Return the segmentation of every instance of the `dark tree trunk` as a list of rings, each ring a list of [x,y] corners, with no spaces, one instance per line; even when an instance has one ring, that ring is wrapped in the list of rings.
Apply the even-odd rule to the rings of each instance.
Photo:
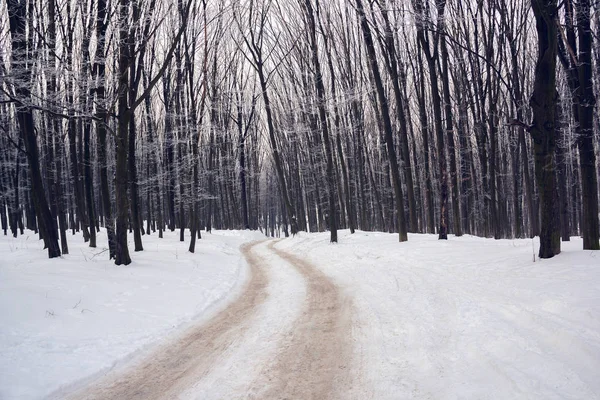
[[[142,219],[139,206],[138,175],[137,171],[135,150],[136,148],[136,138],[137,134],[136,130],[134,113],[131,112],[128,125],[129,125],[128,152],[127,160],[128,164],[128,172],[130,193],[132,226],[134,237],[134,251],[143,251],[142,234]]]
[[[85,204],[89,231],[89,247],[96,248],[96,215],[94,203],[93,177],[91,161],[90,136],[91,134],[91,120],[86,118],[83,122],[83,174],[83,182],[84,198],[81,202]],[[87,66],[90,62],[89,45],[91,33],[91,22],[92,18],[90,15],[88,28],[84,35],[83,50],[83,61],[86,66],[85,73],[91,72]],[[89,99],[93,99],[94,89],[87,89],[89,95]],[[91,110],[92,100],[85,99],[86,106]]]
[[[86,195],[87,212],[89,224],[90,242],[89,247],[96,248],[96,215],[94,203],[93,176],[91,161],[90,138],[91,125],[89,121],[85,121],[84,130],[84,183]]]
[[[340,163],[343,186],[343,197],[346,209],[346,213],[348,224],[351,234],[355,233],[356,221],[350,191],[348,167],[347,167],[342,145],[341,136],[341,121],[340,114],[337,102],[336,75],[333,63],[331,51],[329,45],[328,34],[324,32],[323,37],[325,43],[325,47],[331,84],[331,89],[334,100],[334,118],[335,128],[337,132],[335,136],[338,157]]]
[[[337,229],[335,197],[336,187],[333,166],[333,160],[327,114],[325,103],[325,91],[318,52],[318,46],[316,34],[316,24],[312,4],[312,0],[305,0],[304,5],[309,27],[310,44],[312,56],[312,61],[314,69],[314,79],[317,101],[318,114],[325,152],[326,160],[326,170],[329,204],[329,218],[330,242],[334,243],[338,241],[337,234]],[[320,2],[317,0],[317,8]]]
[[[255,101],[253,98],[251,112],[246,123],[246,128],[243,127],[243,119],[242,104],[238,102],[237,109],[237,123],[239,139],[239,157],[240,171],[239,175],[240,183],[242,210],[243,229],[250,229],[248,206],[247,183],[246,149],[246,141],[255,109]]]
[[[523,174],[525,183],[526,201],[530,224],[530,231],[529,235],[532,239],[535,236],[539,235],[539,214],[535,199],[534,185],[533,184],[530,171],[529,154],[526,142],[526,138],[524,130],[520,128],[519,133],[519,145],[523,162]]]
[[[174,147],[175,143],[173,129],[173,118],[171,114],[171,95],[170,80],[167,79],[163,81],[163,86],[165,102],[164,110],[165,110],[165,148],[166,186],[167,206],[168,228],[172,233],[175,229],[175,222],[176,218],[175,211],[175,170]]]
[[[5,158],[8,152],[4,140],[0,140],[0,151],[2,154],[0,161],[0,216],[1,226],[5,237],[8,233],[8,228],[9,222],[7,218],[7,212],[10,217],[10,209],[8,195],[8,175],[6,169],[6,160]]]
[[[28,85],[31,79],[31,71],[28,65],[29,51],[31,47],[27,42],[32,40],[31,35],[26,38],[26,2],[15,0],[7,0],[10,30],[12,38],[12,56],[13,72],[19,75],[17,81],[21,82],[15,86],[15,93],[19,100],[17,104],[17,119],[27,155],[29,167],[29,174],[31,182],[31,194],[35,209],[39,227],[50,258],[59,257],[61,253],[58,241],[58,233],[54,216],[52,216],[44,190],[40,168],[38,145],[34,128],[33,111],[26,103],[30,101],[31,95]]]
[[[127,165],[130,194],[130,199],[131,223],[134,236],[134,251],[143,251],[142,234],[142,218],[139,205],[138,177],[136,162],[136,157],[135,153],[136,145],[136,138],[137,134],[136,130],[134,113],[131,111],[128,123],[129,128],[128,139],[128,148]]]
[[[437,49],[435,47],[432,55],[429,45],[428,34],[424,29],[424,25],[419,25],[417,36],[422,45],[421,48],[424,52],[426,61],[428,66],[434,115],[438,156],[440,194],[440,217],[438,235],[439,239],[447,239],[448,231],[448,183],[446,153],[444,131],[442,120],[441,99],[436,69]],[[416,12],[422,16],[417,18],[424,18],[422,9]],[[416,4],[420,4],[417,0]]]
[[[179,239],[182,243],[185,239],[185,232],[186,224],[184,202],[185,178],[183,147],[184,146],[181,136],[178,141],[178,159],[177,166],[178,164],[179,186],[179,210],[178,214],[179,220]],[[184,128],[181,124],[178,130],[181,135]]]
[[[243,223],[244,229],[250,229],[248,213],[247,188],[246,181],[246,160],[245,152],[246,154],[245,145],[245,138],[242,137],[239,150],[240,174],[241,198]]]
[[[119,57],[118,62],[119,77],[118,82],[118,116],[116,142],[115,190],[116,194],[116,238],[115,265],[127,265],[131,263],[127,241],[127,229],[129,213],[129,203],[128,190],[129,182],[127,161],[128,157],[128,149],[129,121],[131,117],[128,101],[129,71],[130,54],[127,41],[128,35],[128,12],[131,0],[119,0],[119,34],[120,42],[118,48]]]
[[[557,225],[556,188],[555,154],[556,128],[555,112],[557,99],[556,86],[556,74],[557,40],[558,34],[556,17],[557,7],[557,0],[532,0],[531,4],[536,20],[536,27],[538,35],[538,54],[536,65],[533,92],[530,102],[533,113],[533,120],[530,131],[534,141],[534,151],[536,179],[540,198],[541,224],[539,258],[550,258],[560,252],[560,233]]]
[[[430,132],[427,116],[425,90],[425,79],[421,52],[417,50],[417,66],[419,73],[418,97],[419,111],[419,121],[421,128],[421,133],[423,141],[424,154],[425,180],[425,210],[427,233],[435,233],[435,209],[433,197],[433,176],[430,165],[433,160],[430,153],[431,147],[429,142]]]
[[[63,158],[63,144],[60,138],[60,130],[58,120],[53,116],[49,116],[47,123],[47,128],[48,136],[46,140],[49,148],[47,152],[47,168],[54,168],[48,175],[52,179],[48,179],[48,185],[52,214],[58,216],[61,246],[63,255],[69,253],[66,235],[67,230],[65,212],[65,206],[63,200],[62,172]],[[49,45],[54,51],[56,48],[56,24],[55,17],[56,5],[54,0],[49,0],[48,5],[48,33]],[[47,81],[46,85],[49,94],[56,95],[56,76],[50,76]],[[51,56],[50,67],[52,71],[55,67],[55,59]]]
[[[567,173],[566,152],[566,140],[565,127],[561,123],[562,119],[561,106],[558,104],[556,113],[557,117],[557,135],[556,154],[557,176],[558,194],[559,202],[558,206],[560,218],[560,229],[562,241],[570,241],[569,205],[568,204],[569,200],[567,184]]]
[[[578,102],[579,122],[577,131],[580,161],[582,196],[582,225],[583,249],[590,250],[600,250],[600,234],[598,210],[598,183],[594,145],[594,109],[596,102],[593,89],[592,56],[592,33],[590,25],[591,4],[590,0],[577,0],[576,5],[577,23],[579,43],[579,61],[578,72],[579,84],[575,93]]]
[[[217,58],[216,55],[213,59],[212,72],[213,81],[211,91],[211,100],[212,104],[210,116],[209,148],[208,153],[208,166],[207,170],[208,176],[208,191],[207,210],[205,218],[206,220],[206,232],[211,232],[213,221],[214,209],[215,183],[215,133],[217,121],[217,116],[216,99],[218,91],[217,79],[216,75],[217,71]]]
[[[135,109],[133,109],[133,103],[136,99],[137,95],[137,88],[138,80],[136,74],[136,67],[137,67],[135,54],[136,48],[136,31],[134,27],[128,27],[129,31],[126,39],[122,38],[126,43],[121,44],[129,47],[128,52],[129,82],[127,87],[129,104],[128,111],[128,126],[129,124],[127,165],[129,184],[129,192],[131,219],[131,226],[133,231],[134,241],[134,252],[143,251],[142,235],[143,225],[140,209],[140,199],[138,189],[138,174],[136,162],[136,144],[137,136],[135,116]],[[138,0],[129,0],[132,6],[132,12],[133,22],[136,23],[140,20],[140,12],[138,4]],[[143,55],[145,50],[142,50],[141,59],[139,62],[141,68],[143,68]]]
[[[76,223],[81,226],[83,234],[84,242],[88,243],[90,236],[85,206],[85,198],[83,188],[83,182],[80,170],[80,164],[77,152],[77,122],[75,118],[75,112],[74,95],[76,87],[76,83],[72,77],[68,77],[67,103],[69,108],[68,111],[69,118],[67,126],[67,133],[69,145],[70,171],[73,182],[73,190],[75,198]],[[70,68],[74,68],[76,61],[73,53],[74,49],[73,26],[74,22],[70,13],[70,4],[67,4],[67,11],[68,16],[67,23],[67,31],[68,35],[67,44],[68,48],[67,53],[67,64]]]
[[[115,257],[116,248],[114,224],[109,187],[107,159],[107,114],[105,94],[105,65],[103,60],[105,48],[105,39],[107,27],[106,16],[106,0],[98,0],[96,23],[97,40],[98,40],[96,52],[96,64],[94,69],[97,74],[96,78],[97,82],[96,94],[97,98],[97,110],[96,114],[97,122],[96,126],[97,138],[97,156],[100,166],[99,170],[100,174],[100,186],[104,221],[107,233],[110,259]]]
[[[190,228],[190,243],[188,252],[195,253],[196,237],[200,237],[199,212],[199,142],[200,138],[199,131],[203,118],[200,116],[200,123],[197,124],[197,108],[196,99],[191,88],[194,84],[194,73],[193,62],[189,50],[188,37],[184,34],[185,42],[185,61],[190,87],[189,96],[190,94],[192,129],[192,178],[190,208],[190,217],[191,221]],[[204,76],[204,88],[200,104],[200,115],[202,115],[204,110],[206,95],[206,85],[207,81],[206,72],[206,65],[208,57],[207,29],[206,2],[203,2],[204,10],[204,32],[205,46],[203,68],[202,72]]]
[[[160,183],[161,179],[158,173],[158,161],[159,155],[157,145],[154,141],[155,137],[154,129],[152,124],[151,109],[151,101],[149,96],[144,100],[147,125],[147,137],[149,149],[149,155],[148,166],[151,178],[149,184],[148,190],[149,204],[153,195],[156,206],[155,213],[157,215],[156,220],[156,225],[158,225],[159,238],[163,238],[163,231],[164,227],[161,196],[160,191]],[[144,86],[148,87],[148,81],[147,74],[143,71]]]
[[[404,201],[397,159],[394,145],[392,124],[390,117],[389,106],[378,65],[370,27],[366,17],[363,5],[362,0],[356,0],[357,10],[367,53],[374,83],[376,88],[381,110],[381,116],[383,120],[384,135],[390,166],[394,191],[396,207],[396,213],[400,242],[408,241],[407,231],[407,227],[404,208]]]
[[[453,211],[453,233],[457,236],[463,236],[461,220],[460,200],[456,154],[456,149],[454,137],[453,116],[450,93],[450,83],[448,65],[448,54],[446,40],[445,38],[441,38],[442,71],[442,83],[443,87],[445,122],[446,124],[445,128],[448,141],[448,150],[450,158],[450,179],[452,186],[451,194]]]

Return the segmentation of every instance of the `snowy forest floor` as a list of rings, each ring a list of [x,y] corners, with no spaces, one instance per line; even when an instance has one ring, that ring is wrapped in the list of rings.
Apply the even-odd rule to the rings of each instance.
[[[434,235],[409,235],[409,242],[400,244],[394,234],[340,231],[340,244],[329,244],[329,234],[300,234],[293,238],[266,241],[258,232],[219,232],[204,235],[193,255],[187,252],[187,242],[178,242],[178,232],[143,237],[146,251],[132,254],[134,264],[119,268],[107,260],[102,248],[90,249],[78,238],[69,242],[72,254],[50,261],[32,232],[18,238],[0,237],[0,399],[32,399],[44,397],[213,399],[227,398],[458,399],[563,399],[600,398],[600,259],[600,252],[582,251],[580,238],[563,244],[563,253],[553,259],[533,261],[532,240],[493,240],[467,236],[439,242]]]

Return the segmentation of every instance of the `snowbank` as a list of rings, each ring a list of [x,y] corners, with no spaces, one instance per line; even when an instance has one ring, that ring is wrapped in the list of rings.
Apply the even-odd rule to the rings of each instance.
[[[582,251],[582,241],[577,238],[562,244],[563,252],[554,259],[533,261],[532,240],[493,240],[466,236],[441,242],[434,235],[410,235],[407,243],[398,243],[398,236],[393,234],[341,231],[339,244],[329,244],[329,234],[303,234],[280,242],[277,247],[306,256],[343,287],[352,298],[356,309],[354,325],[355,357],[364,378],[363,387],[373,391],[367,397],[375,399],[600,399],[600,252]]]
[[[119,267],[107,259],[105,231],[99,233],[97,250],[89,248],[79,236],[69,237],[70,254],[50,261],[33,231],[17,238],[0,236],[0,399],[31,399],[43,397],[64,386],[111,368],[116,364],[132,357],[141,350],[188,324],[209,316],[223,306],[245,279],[246,265],[238,249],[243,242],[265,238],[260,233],[243,231],[205,233],[197,243],[195,255],[187,252],[188,242],[179,242],[179,232],[165,232],[165,239],[158,239],[157,234],[143,237],[145,251],[132,254],[133,264]]]

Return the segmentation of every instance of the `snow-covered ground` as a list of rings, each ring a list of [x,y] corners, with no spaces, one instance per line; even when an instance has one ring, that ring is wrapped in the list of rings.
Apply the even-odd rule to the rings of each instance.
[[[562,244],[563,252],[553,259],[532,261],[536,240],[493,240],[467,236],[439,242],[434,235],[410,235],[408,243],[398,243],[396,234],[340,231],[340,244],[329,244],[329,233],[299,235],[279,241],[275,247],[309,260],[336,283],[351,303],[353,367],[348,370],[356,384],[348,387],[346,399],[600,399],[600,252],[582,251],[580,238]],[[98,239],[99,249],[90,249],[77,237],[69,240],[71,255],[50,261],[33,232],[16,239],[0,236],[0,399],[38,399],[68,385],[80,385],[117,365],[123,365],[166,338],[178,335],[185,327],[208,319],[238,295],[249,272],[238,248],[242,243],[265,238],[257,232],[216,232],[198,241],[196,255],[187,253],[187,242],[179,243],[177,233],[167,232],[164,239],[144,236],[145,252],[132,253],[133,265],[117,267],[103,253],[104,233]],[[182,398],[200,399],[253,397],[252,384],[269,365],[277,349],[281,347],[304,306],[307,285],[302,276],[264,244],[255,249],[269,282],[265,290],[266,298],[205,377],[181,393]]]
[[[532,240],[493,240],[467,236],[439,242],[434,235],[410,235],[407,243],[400,244],[396,234],[357,232],[354,236],[343,230],[338,245],[329,245],[329,234],[301,234],[295,238],[282,240],[276,247],[305,256],[342,286],[353,299],[355,309],[353,334],[356,361],[364,376],[363,386],[371,389],[370,399],[600,399],[600,252],[582,251],[582,241],[576,237],[569,243],[562,243],[563,252],[554,259],[533,261]]]
[[[241,243],[265,238],[260,233],[243,231],[203,233],[203,238],[197,242],[195,255],[187,251],[189,235],[184,242],[179,242],[179,232],[165,232],[165,239],[158,239],[157,234],[143,237],[145,251],[132,254],[133,264],[118,267],[107,259],[105,231],[98,236],[98,248],[90,249],[79,236],[69,236],[70,254],[50,261],[35,233],[29,232],[15,239],[9,236],[0,236],[0,399],[35,399],[43,397],[62,387],[95,375],[133,357],[142,350],[190,324],[215,313],[232,298],[246,277],[247,268],[239,250]]]

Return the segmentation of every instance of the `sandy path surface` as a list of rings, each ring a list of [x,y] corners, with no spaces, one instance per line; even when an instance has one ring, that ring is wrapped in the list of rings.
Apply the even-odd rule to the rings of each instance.
[[[282,341],[279,351],[275,359],[256,384],[265,388],[256,398],[265,399],[326,399],[345,398],[344,393],[351,391],[354,380],[350,374],[352,358],[351,335],[351,305],[348,299],[344,297],[338,287],[322,272],[310,263],[290,253],[275,248],[276,241],[267,246],[279,257],[297,269],[307,282],[307,294],[302,314],[296,321],[289,336]]]
[[[243,246],[241,250],[250,267],[250,277],[240,295],[224,310],[202,325],[191,328],[180,336],[160,346],[142,359],[129,366],[111,371],[97,381],[67,398],[74,399],[172,399],[180,397],[191,398],[211,398],[209,385],[216,380],[208,376],[218,371],[220,363],[225,362],[230,348],[237,346],[258,346],[260,340],[275,341],[273,352],[263,351],[257,358],[256,349],[237,349],[238,353],[252,355],[252,383],[241,384],[232,396],[236,398],[267,399],[325,399],[340,398],[355,383],[350,373],[352,358],[350,304],[335,284],[313,265],[291,254],[275,248],[275,241],[257,252],[260,242]],[[278,285],[270,276],[282,278],[272,270],[289,268],[296,280],[303,278],[306,287],[304,299],[297,303],[298,312],[288,325],[282,325],[275,337],[271,336],[249,340],[243,336],[253,336],[256,325],[270,323],[256,319],[268,317],[268,321],[278,321],[277,313],[289,306],[282,298],[268,299]],[[274,315],[266,316],[260,311],[267,300],[279,302]],[[220,378],[229,380],[233,387],[238,377],[229,375]]]
[[[208,372],[214,362],[218,362],[219,355],[246,329],[245,322],[265,299],[267,295],[265,289],[269,279],[261,265],[261,261],[251,250],[257,243],[242,246],[242,252],[246,258],[250,267],[250,278],[239,297],[231,303],[228,307],[206,323],[199,327],[192,328],[181,337],[158,348],[140,362],[123,371],[112,371],[82,391],[69,397],[73,399],[167,399],[177,397],[178,392],[183,390],[191,380],[199,379]]]

